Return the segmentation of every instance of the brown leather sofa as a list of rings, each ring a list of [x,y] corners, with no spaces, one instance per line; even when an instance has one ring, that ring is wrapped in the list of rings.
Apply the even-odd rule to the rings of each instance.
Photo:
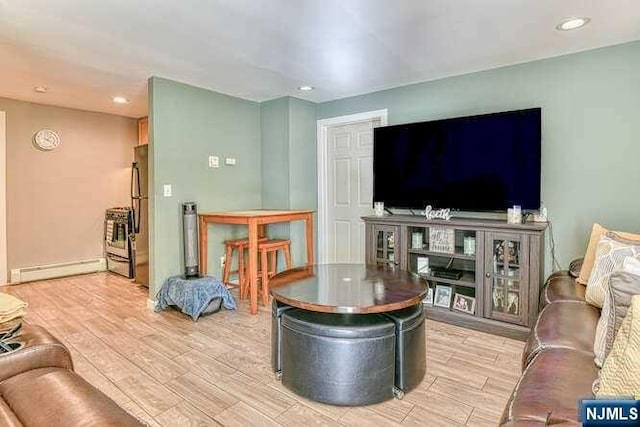
[[[74,372],[71,356],[67,348],[43,328],[38,326],[24,325],[22,329],[13,337],[2,342],[19,347],[14,351],[0,355],[0,425],[9,427],[26,426],[143,426],[140,422],[122,409],[114,402]]]
[[[585,287],[575,282],[576,272],[580,271],[581,262],[577,261],[571,264],[570,271],[556,272],[548,278],[542,291],[540,305],[541,310],[524,348],[522,359],[522,374],[508,402],[503,414],[501,425],[510,426],[531,426],[565,424],[579,424],[579,399],[593,397],[592,384],[599,374],[594,362],[593,344],[595,339],[595,332],[600,313],[598,309],[585,302]]]

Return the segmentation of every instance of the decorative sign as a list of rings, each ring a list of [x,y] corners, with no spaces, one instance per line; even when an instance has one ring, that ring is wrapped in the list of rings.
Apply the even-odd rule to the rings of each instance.
[[[455,231],[453,228],[439,227],[429,227],[429,251],[451,254],[455,253]]]
[[[451,216],[450,209],[445,209],[433,210],[432,206],[428,205],[425,209],[425,216],[427,220],[430,220],[439,219],[447,221],[451,219]]]

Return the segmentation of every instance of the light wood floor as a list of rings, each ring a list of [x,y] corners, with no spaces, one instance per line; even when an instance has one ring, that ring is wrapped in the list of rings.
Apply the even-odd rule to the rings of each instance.
[[[257,316],[249,315],[247,302],[240,302],[238,311],[222,311],[194,322],[173,310],[157,314],[146,308],[147,290],[114,275],[101,273],[7,287],[3,289],[29,302],[26,321],[44,326],[65,343],[72,353],[76,371],[128,411],[153,426],[208,425],[246,426],[251,425],[391,426],[395,425],[448,426],[495,426],[519,374],[519,362],[524,343],[428,320],[427,325],[427,376],[418,388],[406,394],[404,398],[366,407],[337,407],[310,402],[287,391],[274,377],[270,369],[270,312],[263,307]]]

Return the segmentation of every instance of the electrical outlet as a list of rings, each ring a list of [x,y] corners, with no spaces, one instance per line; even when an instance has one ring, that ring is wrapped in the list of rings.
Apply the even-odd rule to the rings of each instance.
[[[225,255],[224,255],[220,257],[220,267],[221,273],[224,269],[224,265],[225,266],[226,259]]]
[[[237,161],[237,159],[233,157],[227,157],[229,158],[225,158],[225,164],[229,166],[235,166]]]
[[[219,157],[217,156],[209,156],[208,159],[208,166],[211,168],[218,168],[219,166]]]

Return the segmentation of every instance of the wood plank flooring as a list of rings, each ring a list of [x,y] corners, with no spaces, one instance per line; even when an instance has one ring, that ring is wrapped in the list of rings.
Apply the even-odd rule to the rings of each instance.
[[[393,400],[365,407],[339,407],[308,401],[288,391],[274,377],[270,369],[270,311],[262,307],[257,317],[249,315],[248,302],[240,301],[238,311],[222,311],[194,322],[173,310],[157,314],[147,308],[147,290],[115,275],[100,273],[6,287],[2,289],[29,302],[25,322],[43,325],[65,343],[72,353],[76,371],[132,414],[154,426],[220,425],[231,426],[293,426],[310,425],[337,426],[440,426],[495,426],[519,375],[519,361],[523,346],[521,342],[427,320],[427,376],[418,388],[406,394],[403,400]]]

